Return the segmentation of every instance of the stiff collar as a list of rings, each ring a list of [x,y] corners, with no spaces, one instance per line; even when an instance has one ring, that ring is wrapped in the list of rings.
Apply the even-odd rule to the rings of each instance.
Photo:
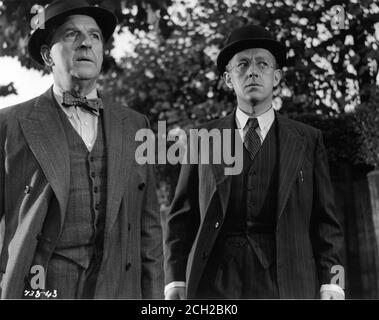
[[[267,133],[275,119],[275,113],[272,107],[265,112],[257,117],[256,117],[258,121],[259,127],[260,130]],[[238,129],[244,129],[250,117],[250,116],[245,113],[238,107],[237,106],[236,115],[236,121]]]

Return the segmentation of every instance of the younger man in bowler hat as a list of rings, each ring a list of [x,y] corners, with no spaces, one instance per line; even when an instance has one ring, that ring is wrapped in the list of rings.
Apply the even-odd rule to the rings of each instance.
[[[264,28],[256,25],[249,25],[233,30],[217,60],[217,68],[224,78],[226,84],[236,94],[237,106],[234,113],[205,125],[208,130],[237,129],[243,142],[243,152],[239,156],[243,157],[243,170],[240,174],[225,176],[222,164],[187,164],[182,166],[178,184],[165,227],[165,294],[167,299],[200,298],[229,299],[293,299],[315,298],[330,299],[342,299],[344,295],[343,289],[333,282],[334,266],[341,266],[340,253],[342,242],[341,227],[336,217],[326,153],[321,132],[314,128],[282,116],[272,109],[273,90],[282,79],[282,68],[286,61],[286,48]]]
[[[146,117],[124,106],[110,103],[101,99],[96,88],[96,83],[102,67],[104,44],[112,35],[117,23],[115,15],[104,8],[91,6],[83,0],[56,0],[45,9],[45,21],[31,36],[28,46],[31,57],[37,62],[53,71],[54,85],[40,96],[24,103],[0,110],[0,212],[1,224],[0,289],[2,298],[54,297],[67,299],[86,298],[163,298],[163,258],[160,220],[156,196],[154,172],[151,166],[140,166],[135,162],[134,155],[137,146],[134,138],[136,131],[149,126]]]

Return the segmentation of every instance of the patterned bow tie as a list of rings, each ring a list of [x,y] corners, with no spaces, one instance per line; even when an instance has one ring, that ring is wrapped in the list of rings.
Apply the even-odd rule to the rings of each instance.
[[[75,106],[77,106],[87,110],[98,116],[99,116],[99,109],[103,109],[103,104],[101,99],[99,98],[94,99],[80,98],[74,96],[69,92],[64,92],[63,95],[63,100],[62,105],[66,107]]]

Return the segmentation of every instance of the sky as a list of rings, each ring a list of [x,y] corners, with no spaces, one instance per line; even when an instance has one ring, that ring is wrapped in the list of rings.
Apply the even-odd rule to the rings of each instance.
[[[16,57],[0,57],[0,85],[6,85],[13,82],[18,94],[17,95],[13,94],[5,97],[0,97],[0,109],[6,107],[29,100],[43,93],[52,85],[53,81],[52,75],[42,75],[42,72],[32,69],[23,68]],[[114,33],[114,48],[111,54],[117,61],[126,54],[133,52],[133,35],[125,29],[119,36],[117,32]]]
[[[46,91],[52,84],[52,75],[42,76],[42,73],[35,70],[30,70],[23,68],[16,58],[6,57],[2,57],[0,60],[0,85],[6,85],[10,82],[14,82],[15,87],[19,95],[12,94],[5,97],[0,97],[0,108],[13,105],[30,99]]]

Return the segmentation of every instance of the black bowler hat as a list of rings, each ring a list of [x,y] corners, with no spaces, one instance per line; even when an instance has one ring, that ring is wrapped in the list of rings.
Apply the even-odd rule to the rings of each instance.
[[[44,15],[44,21],[39,21],[36,29],[31,36],[28,43],[28,50],[31,57],[37,62],[44,66],[44,62],[40,54],[40,49],[41,45],[46,44],[46,38],[50,29],[56,27],[64,23],[64,19],[71,15],[86,15],[91,17],[96,21],[102,32],[105,41],[108,41],[112,35],[117,24],[117,17],[110,11],[104,8],[89,5],[85,0],[55,0],[45,8]],[[44,29],[40,28],[44,22]]]
[[[220,52],[217,58],[217,69],[222,74],[225,70],[226,65],[227,65],[232,57],[237,53],[246,49],[253,48],[264,48],[271,52],[275,58],[277,63],[280,67],[284,66],[286,61],[286,50],[285,46],[274,38],[268,30],[258,25],[247,25],[233,30],[227,40],[225,47]]]

